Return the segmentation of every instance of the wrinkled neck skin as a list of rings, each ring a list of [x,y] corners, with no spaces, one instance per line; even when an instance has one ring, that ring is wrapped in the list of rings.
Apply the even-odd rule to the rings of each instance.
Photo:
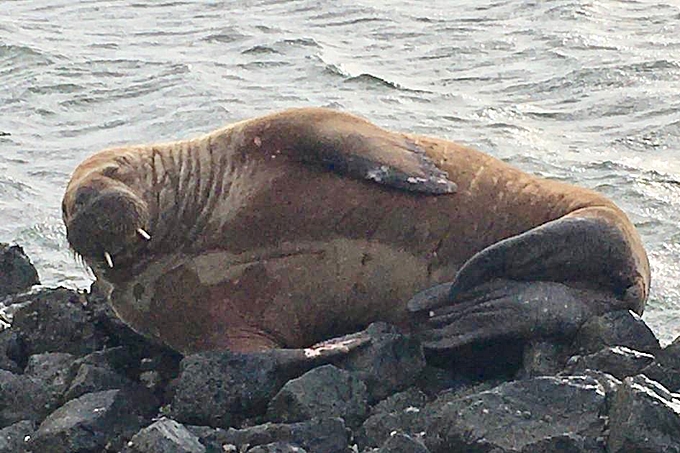
[[[68,186],[64,200],[64,221],[68,230],[74,230],[87,206],[79,208],[76,200],[85,191],[98,193],[99,197],[111,192],[132,198],[146,209],[146,218],[140,219],[139,224],[127,226],[134,232],[140,227],[151,236],[150,241],[136,233],[124,238],[117,238],[117,243],[95,244],[88,248],[75,246],[79,241],[69,239],[75,252],[83,257],[98,275],[114,281],[124,279],[141,266],[153,259],[155,255],[191,251],[205,246],[206,242],[219,241],[215,234],[206,233],[209,225],[226,220],[214,207],[219,203],[236,206],[240,179],[249,177],[248,171],[235,174],[236,159],[244,160],[244,156],[235,156],[233,150],[239,147],[231,141],[239,138],[237,124],[196,139],[164,144],[105,150],[90,157],[77,168]],[[103,227],[117,228],[119,209],[113,208],[97,213],[95,221]],[[104,251],[111,254],[114,264],[112,269],[103,258]],[[92,234],[91,221],[83,229],[83,235]]]

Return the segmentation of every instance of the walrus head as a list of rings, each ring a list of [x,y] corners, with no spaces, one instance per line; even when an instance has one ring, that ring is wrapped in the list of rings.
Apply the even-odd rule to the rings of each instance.
[[[129,263],[151,237],[146,230],[149,219],[147,203],[127,186],[119,181],[102,176],[77,183],[76,187],[69,187],[62,203],[63,218],[67,231],[67,239],[72,250],[92,266],[112,269],[119,264]]]

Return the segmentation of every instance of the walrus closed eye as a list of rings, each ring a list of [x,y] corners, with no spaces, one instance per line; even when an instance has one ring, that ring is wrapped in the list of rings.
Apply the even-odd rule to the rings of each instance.
[[[237,123],[195,139],[162,144],[116,148],[93,155],[76,169],[64,195],[63,212],[70,246],[92,267],[97,277],[112,283],[111,303],[119,316],[135,330],[158,339],[184,353],[220,348],[246,352],[277,348],[301,348],[363,327],[381,319],[413,330],[431,351],[452,350],[485,341],[569,335],[589,316],[615,309],[643,310],[649,287],[649,264],[638,233],[624,213],[604,196],[589,190],[532,176],[478,151],[441,139],[388,131],[352,115],[324,109],[307,108],[290,110]]]

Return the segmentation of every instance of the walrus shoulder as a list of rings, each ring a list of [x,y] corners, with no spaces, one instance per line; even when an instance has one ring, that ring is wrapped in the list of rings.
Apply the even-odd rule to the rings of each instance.
[[[433,194],[450,194],[456,191],[456,185],[443,170],[439,168],[420,146],[403,134],[387,131],[359,117],[329,109],[317,108],[293,109],[236,124],[242,132],[242,136],[255,143],[257,147],[269,151],[273,150],[293,160],[306,164],[322,166],[329,170],[358,179],[366,180],[403,190]]]

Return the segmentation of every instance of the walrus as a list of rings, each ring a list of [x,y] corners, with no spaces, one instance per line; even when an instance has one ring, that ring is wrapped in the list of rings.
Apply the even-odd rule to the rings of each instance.
[[[638,233],[624,212],[603,195],[587,189],[531,175],[475,149],[438,138],[390,131],[351,114],[318,107],[287,110],[239,122],[193,139],[160,144],[118,147],[93,154],[75,169],[63,197],[63,216],[70,248],[92,268],[97,278],[111,285],[110,301],[117,315],[136,331],[157,339],[184,354],[213,349],[253,352],[277,348],[303,348],[381,319],[420,335],[429,350],[450,349],[476,341],[560,334],[594,314],[627,308],[641,314],[650,289],[649,261]]]

